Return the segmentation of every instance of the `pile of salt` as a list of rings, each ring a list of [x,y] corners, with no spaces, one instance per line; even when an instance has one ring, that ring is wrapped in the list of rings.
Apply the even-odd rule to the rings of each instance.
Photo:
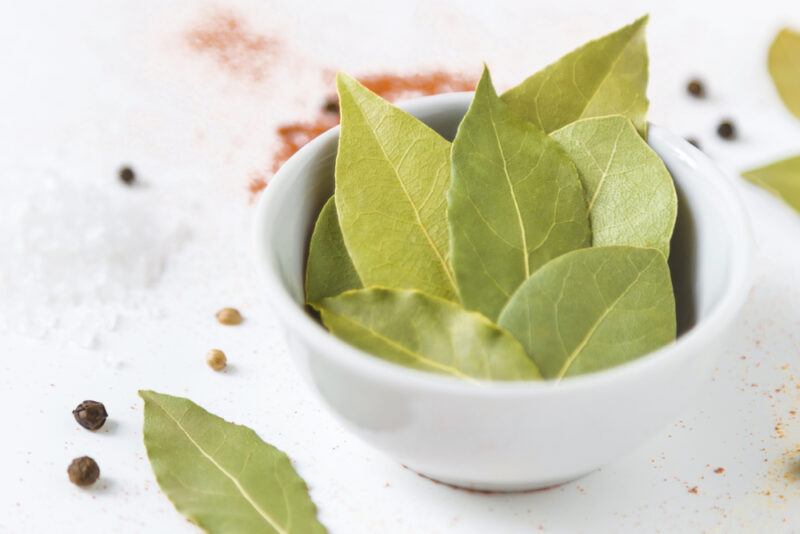
[[[3,176],[0,182],[0,194],[6,197],[6,209],[0,211],[0,297],[0,330],[45,339],[69,341],[86,348],[94,348],[101,333],[115,330],[122,316],[151,317],[154,313],[150,294],[163,273],[168,257],[182,246],[189,234],[186,226],[153,209],[148,202],[146,189],[132,190],[112,180],[102,186],[78,182],[54,172]]]

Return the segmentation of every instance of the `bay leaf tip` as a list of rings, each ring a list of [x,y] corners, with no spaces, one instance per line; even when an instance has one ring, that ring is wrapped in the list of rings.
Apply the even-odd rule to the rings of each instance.
[[[340,95],[345,91],[351,91],[354,89],[363,89],[363,85],[360,84],[357,79],[351,76],[343,71],[338,71],[336,77],[336,83],[338,91]]]
[[[631,25],[631,26],[636,27],[642,27],[646,26],[649,21],[649,13],[646,13],[634,21]]]
[[[477,85],[475,90],[476,94],[482,94],[486,92],[496,97],[497,95],[496,90],[494,86],[492,78],[488,65],[484,63],[481,77]]]

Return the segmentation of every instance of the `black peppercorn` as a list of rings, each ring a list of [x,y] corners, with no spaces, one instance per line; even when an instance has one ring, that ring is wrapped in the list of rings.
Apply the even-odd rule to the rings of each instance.
[[[322,108],[324,112],[328,113],[337,114],[340,112],[339,104],[337,100],[333,98],[329,98],[325,103]]]
[[[701,149],[701,147],[700,143],[696,138],[690,137],[685,139],[687,140],[686,141],[695,147],[699,149]]]
[[[118,170],[118,175],[121,181],[127,185],[131,185],[135,180],[136,176],[134,172],[131,168],[127,166],[123,166]]]
[[[71,462],[67,470],[70,481],[79,486],[87,486],[92,484],[99,478],[100,474],[99,466],[92,457],[84,456],[75,459]]]
[[[79,404],[72,412],[75,419],[82,427],[93,431],[102,427],[107,419],[108,415],[103,404],[99,402],[90,400],[86,400]]]
[[[687,84],[687,92],[691,95],[697,98],[703,98],[705,95],[705,88],[701,81],[694,79]]]
[[[727,140],[733,140],[736,136],[736,130],[734,124],[729,120],[724,120],[718,125],[717,132],[720,137]]]

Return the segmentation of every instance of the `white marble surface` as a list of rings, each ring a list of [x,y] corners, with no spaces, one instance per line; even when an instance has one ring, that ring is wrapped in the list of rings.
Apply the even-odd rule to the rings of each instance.
[[[433,484],[383,457],[348,435],[301,383],[259,292],[249,250],[252,204],[246,184],[253,173],[269,167],[277,124],[313,115],[329,89],[328,73],[340,68],[356,74],[441,68],[477,74],[484,59],[493,69],[497,83],[504,88],[583,41],[650,11],[651,120],[681,134],[699,137],[707,153],[734,177],[741,169],[800,151],[800,123],[783,108],[764,69],[766,47],[781,24],[800,26],[800,13],[792,1],[542,2],[360,2],[219,1],[221,2],[52,1],[10,2],[0,7],[0,210],[14,209],[46,174],[74,185],[119,190],[114,174],[120,163],[131,162],[145,184],[127,192],[169,224],[185,225],[191,234],[182,248],[168,258],[159,283],[148,291],[147,304],[157,311],[145,314],[122,313],[118,326],[101,334],[94,349],[84,349],[54,334],[37,340],[16,333],[13,320],[0,337],[0,398],[4,407],[0,462],[0,532],[196,532],[158,490],[141,441],[142,407],[136,389],[146,388],[189,397],[215,413],[253,428],[265,439],[288,452],[311,487],[322,521],[334,532],[536,532],[800,531],[800,420],[791,411],[800,409],[800,289],[796,284],[800,252],[800,217],[768,195],[741,182],[740,188],[753,221],[758,242],[756,282],[736,335],[732,338],[712,380],[683,417],[637,451],[585,479],[549,491],[515,495],[476,495]],[[214,57],[191,50],[185,34],[220,8],[246,19],[250,29],[280,43],[260,79],[221,67]],[[70,410],[84,398],[104,401],[111,417],[104,430],[92,434],[75,425]],[[65,470],[71,458],[87,453],[98,460],[103,480],[87,492],[68,483]],[[222,306],[237,306],[248,319],[238,328],[216,325],[212,314]],[[214,374],[202,362],[210,347],[224,348],[232,365],[228,373]],[[692,74],[706,79],[711,97],[701,102],[686,97],[683,85]],[[742,134],[737,142],[719,141],[713,133],[719,118],[733,117]],[[6,318],[47,305],[0,297]],[[2,234],[25,229],[2,227]]]

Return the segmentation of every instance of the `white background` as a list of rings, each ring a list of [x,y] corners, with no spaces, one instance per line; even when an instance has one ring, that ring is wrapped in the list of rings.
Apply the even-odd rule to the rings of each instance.
[[[135,391],[145,388],[188,397],[223,417],[249,426],[292,457],[332,533],[409,532],[800,531],[800,420],[789,413],[800,405],[800,289],[798,285],[800,218],[774,198],[740,181],[740,170],[800,151],[800,123],[781,104],[766,73],[766,50],[773,35],[784,24],[800,28],[800,9],[794,1],[577,2],[490,2],[400,1],[394,2],[196,1],[3,2],[0,13],[0,211],[13,209],[46,176],[115,197],[126,195],[164,223],[153,228],[186,227],[190,235],[182,248],[168,257],[160,281],[143,297],[155,314],[122,314],[118,326],[100,334],[94,349],[85,349],[54,332],[39,341],[15,332],[13,317],[45,303],[0,297],[8,328],[0,333],[0,532],[194,532],[159,491],[146,459],[141,434],[142,404]],[[683,417],[637,451],[587,478],[549,491],[515,495],[475,495],[430,483],[377,453],[347,434],[301,383],[262,296],[250,261],[249,238],[253,206],[247,184],[252,174],[269,167],[278,123],[311,118],[331,89],[329,73],[341,69],[357,75],[442,68],[477,76],[485,60],[502,90],[590,38],[606,33],[648,11],[652,15],[649,27],[651,120],[680,134],[698,137],[707,153],[738,182],[758,239],[756,281],[746,309],[711,381]],[[245,19],[250,31],[279,41],[278,50],[260,81],[222,68],[214,57],[189,48],[185,34],[221,9]],[[111,416],[104,430],[93,434],[77,426],[69,411],[84,398],[104,401]],[[98,459],[103,479],[92,489],[82,490],[69,483],[64,469],[73,457],[85,454]],[[225,349],[233,366],[228,373],[214,374],[202,361],[211,346]],[[222,306],[237,306],[247,318],[239,328],[218,326],[212,314]],[[115,179],[116,168],[131,161],[144,185],[127,191]],[[721,117],[733,117],[742,135],[737,142],[720,141],[713,133]],[[702,102],[685,96],[685,82],[695,74],[706,81],[710,96]],[[1,227],[0,236],[25,235],[23,228]]]

